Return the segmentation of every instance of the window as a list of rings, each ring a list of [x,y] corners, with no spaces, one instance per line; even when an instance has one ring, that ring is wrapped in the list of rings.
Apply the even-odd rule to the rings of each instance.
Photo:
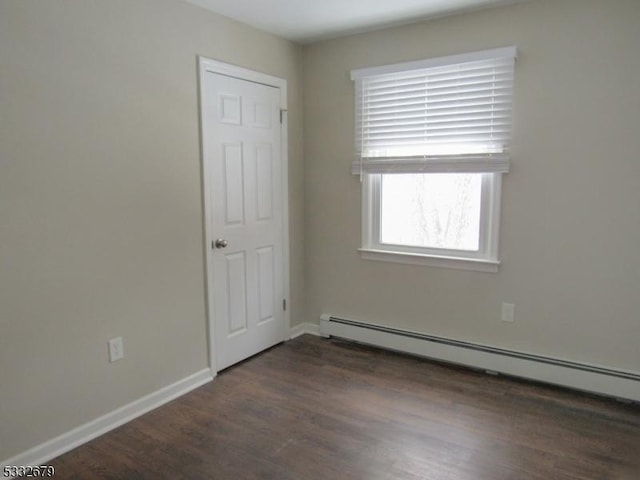
[[[363,178],[363,258],[490,271],[498,271],[498,235],[501,177],[509,168],[509,152],[515,47],[498,49],[395,65],[354,70],[352,76],[356,86],[356,146],[358,153],[351,170]]]

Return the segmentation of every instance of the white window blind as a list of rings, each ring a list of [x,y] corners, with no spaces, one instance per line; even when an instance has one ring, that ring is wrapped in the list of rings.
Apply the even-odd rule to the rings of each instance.
[[[421,173],[456,172],[460,173],[505,172],[509,170],[509,146],[511,127],[512,95],[516,47],[497,49],[394,65],[355,70],[350,73],[356,85],[356,147],[358,154],[352,165],[353,173]]]

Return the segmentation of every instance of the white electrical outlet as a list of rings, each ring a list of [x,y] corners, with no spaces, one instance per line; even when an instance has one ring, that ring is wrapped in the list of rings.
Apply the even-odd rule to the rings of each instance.
[[[515,306],[514,304],[506,303],[502,303],[502,315],[501,317],[503,322],[508,322],[510,323],[515,321],[514,314]]]
[[[123,358],[124,356],[124,352],[123,337],[118,337],[112,339],[108,341],[109,351],[109,361],[114,362]]]

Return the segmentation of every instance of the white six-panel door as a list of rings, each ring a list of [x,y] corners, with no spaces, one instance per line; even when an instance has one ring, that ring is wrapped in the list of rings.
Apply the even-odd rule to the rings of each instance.
[[[215,369],[221,370],[282,341],[284,337],[283,231],[281,125],[280,120],[280,89],[270,86],[212,72],[205,72],[201,78],[203,82],[203,148],[207,189],[208,240],[211,251],[209,268],[211,311],[213,317]]]

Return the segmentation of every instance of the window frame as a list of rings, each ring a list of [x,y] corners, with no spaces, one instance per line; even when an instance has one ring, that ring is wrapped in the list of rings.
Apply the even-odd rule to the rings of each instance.
[[[497,272],[500,263],[498,259],[499,227],[502,173],[482,173],[480,216],[479,249],[475,251],[436,248],[382,243],[380,239],[381,229],[381,188],[382,174],[364,174],[362,180],[362,246],[359,250],[362,259],[399,263],[443,267],[488,272]]]
[[[355,83],[356,157],[352,163],[352,174],[360,176],[362,187],[362,246],[358,249],[363,259],[491,272],[497,272],[499,267],[498,250],[502,185],[502,174],[509,172],[514,80],[513,65],[517,57],[517,48],[513,46],[381,66],[351,70],[351,78]],[[381,193],[382,174],[410,174],[473,173],[482,174],[479,228],[479,249],[474,251],[381,243]],[[424,119],[424,130],[419,130],[420,121],[400,125],[398,131],[395,124],[388,124],[387,109],[396,106],[383,97],[393,95],[386,92],[385,82],[398,80],[401,95],[415,90],[402,90],[419,84],[421,75],[438,75],[441,67],[447,68],[478,62],[479,68],[464,66],[461,72],[475,72],[465,78],[474,78],[479,81],[466,84],[475,86],[478,92],[485,90],[483,67],[489,72],[497,68],[505,81],[494,87],[498,91],[491,91],[490,112],[480,111],[484,116],[473,118],[476,113],[467,111],[464,97],[460,106],[449,99],[437,100],[440,115],[472,115],[460,119],[460,131],[461,145],[471,145],[476,141],[475,134],[485,134],[481,130],[469,133],[470,121],[486,122],[477,125],[489,128],[490,138],[493,139],[493,105],[499,105],[496,111],[505,112],[501,95],[509,98],[507,117],[496,116],[497,119],[508,118],[509,131],[497,129],[498,138],[503,142],[501,150],[480,150],[476,153],[468,152],[463,148],[459,151],[425,153],[421,155],[396,153],[390,149],[382,156],[368,149],[378,141],[382,141],[382,147],[389,148],[406,143],[405,132],[414,133],[415,146],[429,145],[428,117]],[[432,139],[448,135],[445,131],[432,135]],[[420,134],[424,135],[424,143],[420,143]],[[440,118],[434,124],[443,124]],[[506,70],[510,63],[512,70]]]

